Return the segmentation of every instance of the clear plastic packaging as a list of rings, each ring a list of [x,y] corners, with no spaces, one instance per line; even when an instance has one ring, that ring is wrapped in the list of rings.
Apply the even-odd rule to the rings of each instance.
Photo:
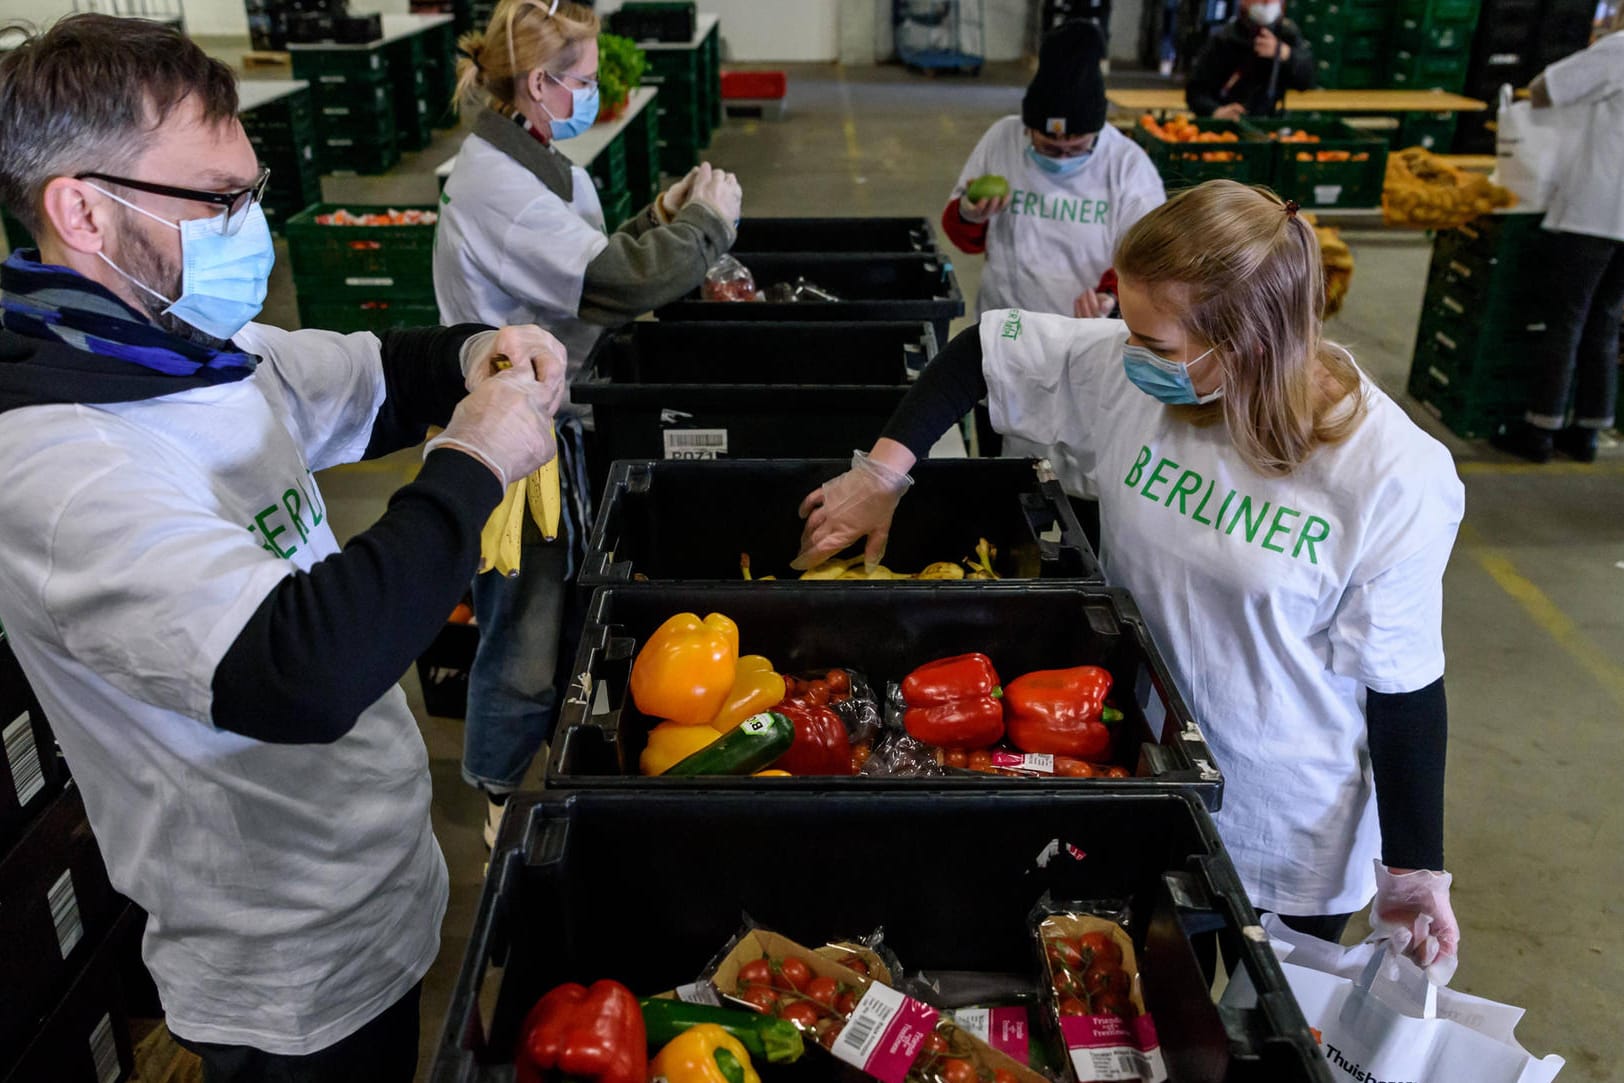
[[[706,301],[740,302],[761,301],[763,297],[757,286],[752,272],[732,254],[725,254],[708,271],[703,282],[702,295]]]
[[[842,300],[839,296],[809,281],[803,276],[799,276],[792,282],[777,283],[766,290],[765,299],[770,302],[779,303],[834,302]]]

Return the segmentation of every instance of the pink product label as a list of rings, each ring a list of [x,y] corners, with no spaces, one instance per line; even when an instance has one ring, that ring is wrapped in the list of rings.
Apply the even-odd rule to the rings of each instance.
[[[988,1042],[993,1048],[1013,1058],[1023,1064],[1029,1064],[1030,1040],[1028,1029],[1028,1016],[1025,1007],[997,1007],[990,1010]]]
[[[879,983],[874,983],[861,999],[833,1045],[832,1051],[837,1058],[860,1069],[882,1083],[902,1083],[919,1055],[925,1039],[934,1029],[939,1017],[937,1010],[903,995]]]
[[[1166,1079],[1166,1072],[1153,1022],[1148,1014],[1127,1021],[1114,1016],[1063,1016],[1059,1021],[1079,1083],[1118,1083],[1123,1080],[1141,1083],[1159,1083]]]
[[[1001,751],[993,751],[991,755],[991,766],[1024,771],[1036,774],[1054,774],[1054,756],[1046,754],[1024,754]]]

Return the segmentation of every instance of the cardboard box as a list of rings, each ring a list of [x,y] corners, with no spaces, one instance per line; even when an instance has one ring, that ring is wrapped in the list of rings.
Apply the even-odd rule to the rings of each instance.
[[[835,1027],[814,1040],[835,1057],[884,1083],[899,1083],[915,1072],[929,1083],[960,1083],[942,1067],[950,1061],[967,1061],[977,1078],[995,1083],[1047,1083],[1046,1077],[985,1043],[945,1013],[906,996],[886,985],[778,934],[755,928],[742,935],[718,964],[709,979],[722,997],[739,1002],[739,972],[746,963],[766,957],[775,960],[797,959],[805,963],[814,978],[831,978],[857,996],[856,1008]]]

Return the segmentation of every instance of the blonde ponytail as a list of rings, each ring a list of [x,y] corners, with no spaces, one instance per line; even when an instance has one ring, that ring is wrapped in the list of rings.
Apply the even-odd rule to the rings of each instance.
[[[489,105],[514,107],[521,78],[537,69],[562,71],[577,59],[581,43],[594,39],[601,29],[598,17],[591,9],[567,0],[499,0],[486,29],[468,32],[458,41],[459,56],[453,104],[459,113]]]

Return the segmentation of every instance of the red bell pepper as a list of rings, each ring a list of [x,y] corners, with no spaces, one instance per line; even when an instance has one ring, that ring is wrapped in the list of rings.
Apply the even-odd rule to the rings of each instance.
[[[795,728],[795,739],[789,750],[775,762],[774,766],[796,776],[815,775],[850,775],[854,773],[853,758],[849,733],[842,719],[830,707],[813,705],[800,700],[782,702],[774,710],[790,719]]]
[[[549,1073],[595,1083],[648,1083],[648,1062],[645,1026],[636,994],[617,982],[602,979],[588,988],[578,984],[565,984],[551,990],[534,1005],[524,1020],[515,1060],[515,1083],[541,1083]]]
[[[1066,669],[1037,671],[1012,680],[1003,690],[1009,741],[1024,752],[1053,754],[1087,760],[1103,760],[1111,750],[1112,735],[1102,716],[1104,700],[1113,683],[1110,672],[1094,665]]]
[[[910,736],[927,744],[953,749],[978,749],[994,745],[1004,734],[1004,715],[998,676],[990,659],[983,654],[973,653],[936,661],[920,667],[903,680],[902,689],[905,706],[904,725]]]

